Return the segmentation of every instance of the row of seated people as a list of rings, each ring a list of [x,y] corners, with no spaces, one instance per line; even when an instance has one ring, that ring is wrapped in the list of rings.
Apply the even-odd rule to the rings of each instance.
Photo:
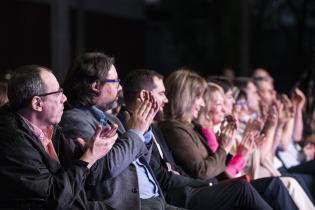
[[[0,209],[109,209],[124,210],[137,209],[141,210],[204,209],[314,209],[313,200],[306,186],[302,186],[291,177],[286,179],[280,176],[259,178],[252,175],[253,180],[235,178],[244,172],[255,149],[269,142],[268,137],[274,126],[275,112],[268,113],[262,122],[249,121],[242,134],[235,135],[241,126],[232,114],[232,101],[230,107],[221,105],[216,100],[221,97],[225,102],[224,90],[217,85],[209,84],[199,75],[189,70],[178,70],[169,75],[164,86],[163,76],[152,70],[135,70],[124,78],[123,90],[126,107],[122,109],[117,117],[106,112],[117,99],[120,85],[113,58],[99,52],[84,53],[77,59],[67,74],[62,88],[49,68],[33,65],[23,66],[15,70],[8,86],[8,103],[0,109],[0,183],[1,188]],[[208,107],[216,107],[218,113],[210,112]],[[217,97],[210,96],[217,92]],[[214,135],[218,130],[221,135]],[[224,120],[227,115],[230,120]],[[213,129],[220,124],[219,128]],[[235,155],[232,151],[234,146]]]

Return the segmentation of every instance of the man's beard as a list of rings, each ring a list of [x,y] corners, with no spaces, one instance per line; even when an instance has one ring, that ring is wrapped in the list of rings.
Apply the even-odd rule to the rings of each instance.
[[[105,105],[107,106],[104,107],[104,111],[106,111],[118,108],[120,106],[124,106],[125,104],[123,97],[123,96],[118,94],[118,95],[116,98],[115,96],[115,100]]]
[[[163,111],[161,111],[159,110],[155,116],[154,119],[155,122],[159,122],[164,120],[164,115]]]
[[[118,105],[117,100],[114,101],[110,103],[105,106],[104,111],[106,111],[116,108]]]

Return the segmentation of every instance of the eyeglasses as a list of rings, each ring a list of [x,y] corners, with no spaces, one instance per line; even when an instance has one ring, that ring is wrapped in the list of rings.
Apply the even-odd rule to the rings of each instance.
[[[118,88],[120,83],[120,79],[104,79],[106,80],[102,80],[101,82],[106,83],[116,83],[117,84],[117,88]]]
[[[50,95],[59,93],[63,93],[63,89],[61,88],[60,87],[58,91],[50,92],[38,95],[36,95],[41,97]]]
[[[248,104],[246,100],[239,100],[237,101],[236,101],[234,105],[237,106],[241,107],[245,107],[249,105]]]

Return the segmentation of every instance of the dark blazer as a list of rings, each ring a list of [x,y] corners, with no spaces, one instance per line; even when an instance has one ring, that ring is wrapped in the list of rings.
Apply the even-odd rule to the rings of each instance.
[[[12,205],[16,205],[22,207],[43,204],[45,209],[58,209],[62,210],[69,209],[88,209],[86,195],[84,189],[84,184],[89,170],[86,166],[83,161],[75,161],[76,158],[81,155],[80,151],[76,149],[74,144],[66,140],[63,135],[59,126],[55,126],[52,139],[55,150],[61,162],[51,159],[38,139],[24,122],[18,115],[13,113],[7,107],[0,109],[0,199],[0,206],[12,201]]]
[[[206,180],[214,177],[225,171],[225,164],[227,155],[224,149],[220,147],[214,155],[208,147],[206,140],[201,137],[193,128],[193,124],[186,124],[177,120],[169,120],[169,121],[160,122],[159,126],[164,136],[168,146],[173,152],[173,156],[176,163],[182,167],[184,171],[192,177],[201,179]]]
[[[190,200],[193,195],[194,189],[192,188],[197,188],[204,187],[209,188],[209,182],[191,178],[185,174],[185,173],[180,167],[176,165],[173,159],[171,152],[166,144],[162,134],[156,126],[152,125],[152,130],[156,141],[159,145],[163,154],[163,158],[161,157],[158,149],[156,144],[154,143],[151,157],[150,164],[156,176],[163,191],[167,201],[171,204],[181,207],[188,207]],[[174,169],[182,175],[177,175],[171,172],[167,171],[166,166],[166,162],[170,163],[173,169]]]
[[[138,136],[129,131],[126,132],[124,128],[117,118],[111,115],[106,115],[109,119],[110,123],[115,123],[119,125],[118,131],[119,137],[113,147],[105,157],[98,161],[95,167],[92,167],[87,186],[88,198],[90,200],[97,200],[104,201],[107,205],[120,210],[140,209],[140,201],[136,169],[132,162],[138,158],[142,162],[147,162],[150,158],[150,148],[148,148]],[[98,123],[97,119],[93,115],[88,108],[73,108],[65,112],[62,118],[61,124],[64,130],[65,135],[73,139],[80,137],[84,139],[90,139],[93,134]]]

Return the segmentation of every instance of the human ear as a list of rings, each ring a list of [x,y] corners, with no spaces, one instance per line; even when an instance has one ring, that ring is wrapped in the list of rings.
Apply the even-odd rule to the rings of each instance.
[[[31,103],[32,109],[40,112],[43,110],[43,103],[42,99],[38,96],[34,96],[31,101]]]
[[[144,101],[149,99],[149,92],[146,90],[141,90],[139,94],[139,97],[141,101]]]
[[[98,93],[100,92],[100,86],[99,82],[95,81],[90,85],[91,90]]]

